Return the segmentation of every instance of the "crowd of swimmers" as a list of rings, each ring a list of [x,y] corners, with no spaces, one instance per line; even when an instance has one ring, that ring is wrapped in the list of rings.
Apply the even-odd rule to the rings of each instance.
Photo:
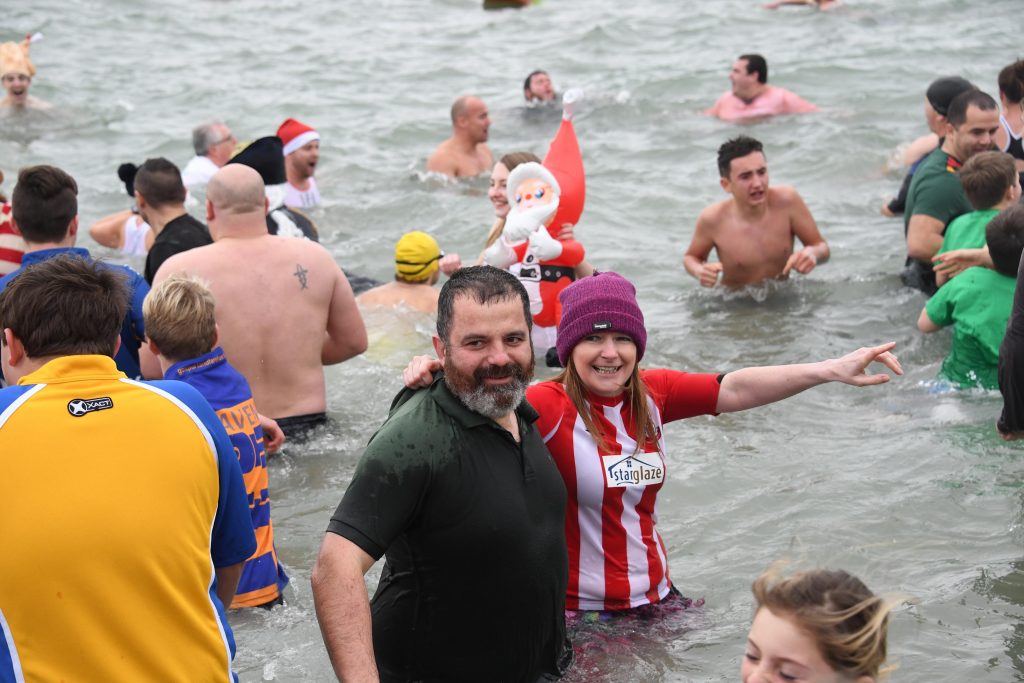
[[[522,96],[536,106],[563,107],[563,124],[545,159],[523,150],[495,158],[488,146],[490,116],[481,98],[460,96],[451,107],[452,134],[428,157],[427,171],[454,178],[489,174],[494,218],[472,266],[421,230],[404,234],[394,247],[394,281],[383,284],[345,274],[319,240],[319,230],[306,211],[321,203],[316,180],[321,135],[310,125],[289,117],[272,134],[242,145],[223,121],[204,122],[193,130],[194,157],[182,168],[161,157],[117,169],[132,206],[89,227],[96,243],[145,260],[144,273],[98,261],[78,245],[78,183],[59,167],[40,165],[22,168],[0,216],[0,320],[5,386],[0,392],[0,453],[74,451],[100,462],[82,484],[71,462],[16,458],[3,489],[12,507],[0,529],[10,546],[0,570],[25,587],[22,595],[0,598],[0,674],[59,679],[87,670],[110,680],[190,671],[193,680],[229,671],[235,646],[224,608],[272,607],[283,603],[289,578],[275,551],[266,455],[317,434],[328,419],[323,365],[345,362],[368,347],[360,307],[388,306],[436,315],[435,356],[416,356],[404,372],[405,386],[363,456],[323,540],[312,579],[317,615],[334,670],[341,680],[555,680],[574,658],[566,638],[593,619],[650,618],[696,607],[671,580],[654,507],[668,468],[662,427],[671,420],[756,408],[831,381],[866,387],[890,381],[887,373],[867,374],[872,362],[902,375],[892,341],[814,363],[702,373],[640,368],[649,335],[632,283],[613,272],[598,272],[575,239],[583,182],[572,120],[578,93],[556,94],[550,75],[540,69],[525,77]],[[1024,435],[1024,383],[1014,372],[1024,351],[1024,294],[1014,299],[1024,242],[1020,177],[1024,172],[1024,60],[998,74],[1000,103],[961,77],[938,78],[926,91],[925,116],[930,132],[907,147],[908,180],[882,213],[904,216],[908,259],[903,281],[930,296],[916,324],[925,333],[953,324],[955,337],[939,378],[958,387],[1000,388],[1006,401],[998,429],[1007,440]],[[885,671],[888,614],[901,600],[873,594],[860,580],[841,570],[814,569],[787,576],[769,570],[754,582],[755,612],[741,668],[741,680],[876,681]],[[766,149],[753,137],[738,135],[719,146],[717,164],[726,199],[701,211],[682,265],[701,286],[737,288],[810,272],[833,255],[798,191],[769,185]],[[765,57],[744,53],[731,65],[730,88],[705,113],[729,121],[819,111],[817,106],[769,82]],[[27,40],[0,45],[3,108],[30,110],[47,105],[27,94],[35,72]],[[51,529],[23,523],[37,515],[42,479],[49,486],[47,523],[76,518],[70,547],[110,558],[60,566],[40,545]],[[135,436],[162,444],[179,467],[141,456],[116,434],[128,425]],[[127,533],[104,533],[118,507],[149,540],[127,551]],[[95,611],[94,583],[142,586],[129,600],[108,592]],[[371,606],[362,577],[383,555],[388,562]],[[459,596],[497,591],[488,616]],[[560,369],[554,379],[532,383],[536,358]],[[171,658],[146,641],[153,631],[171,632]],[[52,593],[89,620],[59,619]],[[65,648],[86,630],[94,647]],[[187,209],[202,194],[205,224]],[[167,513],[139,502],[171,498]],[[125,632],[134,618],[147,627]]]

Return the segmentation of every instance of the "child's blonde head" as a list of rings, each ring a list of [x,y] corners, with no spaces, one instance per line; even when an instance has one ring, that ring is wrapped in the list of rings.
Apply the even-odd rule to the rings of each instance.
[[[143,306],[144,324],[147,337],[157,345],[163,357],[174,362],[195,358],[209,352],[215,344],[216,336],[214,311],[215,305],[214,299],[206,283],[199,278],[177,273],[155,286],[146,297]]]

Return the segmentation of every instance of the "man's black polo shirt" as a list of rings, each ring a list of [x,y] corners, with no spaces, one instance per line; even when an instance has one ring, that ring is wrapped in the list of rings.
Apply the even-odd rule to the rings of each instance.
[[[567,554],[564,534],[565,486],[534,424],[538,414],[524,400],[516,410],[521,436],[520,445],[497,423],[466,408],[440,377],[429,389],[399,393],[383,426],[373,435],[328,529],[348,539],[376,559],[386,554],[386,563],[372,605],[374,649],[382,681],[501,681],[534,683],[543,673],[556,673],[565,638],[563,603],[567,580]]]

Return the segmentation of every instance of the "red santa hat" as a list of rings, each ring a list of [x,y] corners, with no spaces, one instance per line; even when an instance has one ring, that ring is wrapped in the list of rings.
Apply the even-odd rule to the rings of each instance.
[[[276,135],[283,141],[283,151],[284,157],[288,155],[312,141],[319,140],[320,136],[313,128],[295,119],[289,118],[284,121],[278,129]]]

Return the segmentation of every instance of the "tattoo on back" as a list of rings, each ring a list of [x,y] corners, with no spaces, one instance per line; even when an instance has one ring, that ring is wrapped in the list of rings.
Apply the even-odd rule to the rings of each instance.
[[[308,270],[302,267],[301,264],[297,264],[295,272],[293,273],[298,279],[302,290],[308,289],[308,277],[307,279]]]

